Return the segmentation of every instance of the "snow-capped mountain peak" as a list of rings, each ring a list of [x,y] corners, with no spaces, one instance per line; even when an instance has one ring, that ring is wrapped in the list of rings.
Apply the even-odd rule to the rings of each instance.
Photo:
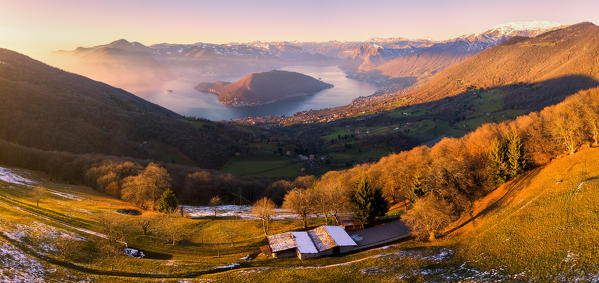
[[[480,33],[465,35],[457,38],[456,41],[465,41],[484,45],[481,50],[490,46],[496,45],[509,38],[515,36],[534,37],[545,32],[553,30],[564,26],[559,23],[547,21],[531,21],[529,22],[512,22],[499,25],[484,32]],[[476,50],[481,48],[475,47]],[[448,41],[454,41],[453,39]]]
[[[535,36],[539,34],[562,26],[559,22],[543,21],[529,21],[527,22],[512,22],[499,25],[485,32],[484,34],[490,34],[508,36]]]

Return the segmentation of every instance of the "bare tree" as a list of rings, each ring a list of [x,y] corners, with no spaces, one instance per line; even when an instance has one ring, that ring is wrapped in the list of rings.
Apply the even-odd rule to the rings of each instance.
[[[218,206],[222,204],[221,198],[219,196],[215,196],[210,199],[209,204],[212,208],[214,213],[214,217],[218,216],[217,215],[218,210]]]
[[[48,194],[48,190],[46,188],[39,186],[37,186],[31,190],[30,194],[36,203],[36,206],[39,207],[39,204],[41,200],[45,198]]]
[[[452,215],[450,207],[445,201],[436,198],[431,194],[416,201],[412,209],[407,212],[402,218],[411,229],[416,236],[421,239],[425,239],[434,240],[438,232],[449,224],[452,220]]]
[[[575,153],[583,138],[583,133],[580,109],[574,105],[570,104],[566,104],[563,109],[554,113],[552,132],[557,141],[563,144],[569,154]]]
[[[234,238],[237,232],[237,231],[236,227],[232,226],[233,222],[229,221],[225,221],[227,222],[222,223],[221,231],[223,234],[229,241],[231,245],[232,248],[233,246],[234,248],[235,244]]]
[[[329,216],[331,216],[337,224],[340,224],[339,214],[348,211],[350,202],[348,190],[336,179],[327,179],[323,178],[317,184],[314,189],[314,195],[312,196],[317,210],[325,216],[325,223],[329,223]]]
[[[308,216],[314,212],[314,201],[313,192],[307,189],[295,189],[287,193],[284,200],[283,207],[290,209],[300,216],[305,230],[308,228]]]
[[[157,231],[166,241],[170,242],[172,246],[174,246],[188,235],[190,231],[188,231],[187,226],[186,218],[179,217],[177,214],[171,214],[169,215],[165,215],[158,219],[159,223],[157,225]]]
[[[170,189],[170,182],[171,178],[166,169],[163,168],[154,163],[150,163],[140,175],[124,178],[123,185],[121,192],[121,196],[123,200],[133,203],[144,209],[155,209],[157,205],[157,202],[162,195],[164,191]]]
[[[126,232],[124,226],[118,218],[108,214],[100,215],[99,222],[102,228],[102,232],[107,236],[103,240],[99,242],[100,250],[104,255],[106,257],[110,259],[111,265],[111,270],[114,270],[114,265],[118,258],[123,255],[126,244]]]
[[[147,235],[148,233],[148,231],[151,225],[153,220],[154,220],[153,217],[152,217],[148,215],[141,215],[136,219],[138,224],[142,231],[143,235]]]
[[[585,127],[585,131],[591,132],[589,133],[593,141],[593,145],[595,146],[599,145],[599,93],[594,92],[590,92],[585,95],[579,97],[575,97],[583,113],[582,116],[584,120]]]
[[[57,249],[58,254],[59,254],[63,261],[70,261],[76,255],[80,248],[76,239],[69,235],[61,235],[55,239],[55,245]]]
[[[268,235],[271,218],[273,213],[276,206],[274,202],[270,198],[264,197],[259,200],[254,204],[252,208],[251,213],[262,220],[264,235]]]

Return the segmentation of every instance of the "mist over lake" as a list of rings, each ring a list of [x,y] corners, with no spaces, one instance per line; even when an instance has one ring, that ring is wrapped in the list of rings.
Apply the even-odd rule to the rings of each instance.
[[[215,94],[196,91],[195,86],[199,83],[209,80],[214,82],[214,78],[202,80],[201,78],[184,78],[161,85],[152,85],[142,90],[132,90],[132,92],[153,102],[183,115],[214,120],[226,120],[242,118],[253,116],[263,116],[267,115],[290,116],[298,112],[308,110],[314,110],[345,105],[350,103],[352,99],[362,96],[369,96],[378,89],[371,84],[347,78],[345,73],[336,66],[288,66],[279,69],[287,71],[293,71],[308,75],[334,85],[333,88],[323,90],[313,95],[293,98],[265,105],[249,107],[233,107],[221,104]],[[216,80],[229,81],[235,81],[241,79],[241,77],[223,77]]]

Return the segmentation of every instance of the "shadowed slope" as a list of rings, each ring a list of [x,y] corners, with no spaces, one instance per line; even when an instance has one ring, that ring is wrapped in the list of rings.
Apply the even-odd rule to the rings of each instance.
[[[100,153],[147,158],[165,159],[161,151],[173,152],[192,160],[198,165],[205,167],[215,167],[224,163],[233,151],[233,141],[243,136],[232,128],[205,121],[190,122],[174,112],[144,100],[130,93],[84,77],[59,70],[12,51],[0,49],[0,130],[0,138],[9,141],[41,149],[67,151],[78,153]]]

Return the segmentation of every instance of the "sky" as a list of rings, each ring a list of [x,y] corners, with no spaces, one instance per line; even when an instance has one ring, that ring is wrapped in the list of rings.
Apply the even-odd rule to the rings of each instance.
[[[377,37],[426,38],[440,40],[483,31],[506,22],[542,20],[570,24],[586,21],[599,23],[599,0],[593,0],[402,0],[372,0],[366,1],[344,0],[131,0],[0,0],[0,47],[14,50],[41,60],[53,51],[61,49],[69,50],[81,46],[91,46],[105,44],[121,38],[146,44],[163,43],[184,43],[207,42],[214,43],[264,41],[327,41],[331,40],[356,41]]]

